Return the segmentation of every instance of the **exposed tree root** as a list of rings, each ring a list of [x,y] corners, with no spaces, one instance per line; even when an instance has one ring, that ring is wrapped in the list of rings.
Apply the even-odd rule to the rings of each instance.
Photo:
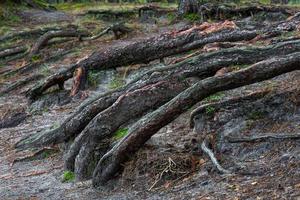
[[[28,48],[23,46],[16,46],[18,47],[14,47],[10,48],[0,51],[0,59],[6,57],[17,54],[24,52],[26,52]]]
[[[5,64],[11,61],[12,61],[23,58],[29,54],[30,50],[30,49],[28,46],[26,51],[22,53],[22,52],[15,55],[12,55],[8,57],[3,59],[0,63],[3,64]]]
[[[0,96],[3,95],[4,95],[20,87],[22,87],[27,84],[33,81],[35,81],[39,80],[44,77],[44,76],[40,74],[36,74],[31,76],[30,76],[23,79],[19,80],[16,82],[12,84],[0,91]]]
[[[151,109],[155,109],[171,99],[188,86],[185,82],[178,80],[168,80],[159,82],[152,85],[148,85],[144,87],[131,92],[126,93],[118,98],[114,104],[97,115],[81,133],[75,140],[70,149],[66,157],[65,163],[67,170],[74,170],[74,165],[78,175],[77,178],[82,179],[87,177],[93,173],[87,174],[87,169],[90,169],[89,165],[95,148],[100,141],[108,137],[112,137],[121,125],[129,122],[129,120],[137,118],[146,113]],[[76,157],[76,165],[74,162]],[[97,163],[98,159],[93,163]]]
[[[300,134],[291,134],[287,133],[283,134],[271,133],[269,134],[256,136],[246,137],[237,138],[235,137],[229,137],[231,136],[226,137],[226,140],[231,143],[240,143],[247,142],[252,143],[259,142],[263,142],[275,140],[296,140],[300,139]]]
[[[88,36],[89,34],[89,33],[76,30],[64,30],[60,31],[52,31],[48,32],[38,39],[36,43],[33,46],[30,52],[29,57],[31,57],[39,52],[40,49],[47,44],[48,41],[54,38],[59,37],[77,37],[80,39],[81,37]]]
[[[77,64],[73,65],[68,69],[63,72],[54,75],[32,89],[28,95],[31,99],[35,99],[42,94],[45,90],[61,81],[65,81],[72,77],[74,70],[79,66],[86,68],[88,70],[92,69],[94,70],[98,70],[110,68],[115,68],[120,66],[124,66],[132,64],[146,63],[151,61],[157,59],[176,54],[200,47],[208,43],[226,41],[236,41],[253,39],[258,34],[255,32],[232,30],[226,30],[218,32],[214,32],[207,34],[197,29],[193,28],[188,31],[164,34],[158,37],[154,37],[141,41],[136,42],[123,47],[109,49],[103,52],[102,51],[93,53],[88,59],[82,61]]]
[[[230,171],[223,168],[219,163],[214,154],[207,146],[207,139],[205,138],[202,143],[201,145],[201,149],[208,155],[213,164],[217,169],[220,172],[224,174],[228,174],[232,173]]]
[[[71,53],[75,51],[73,50],[66,50],[68,51],[63,51],[57,52],[57,53],[46,58],[40,61],[35,62],[26,64],[25,65],[20,67],[16,69],[7,71],[0,76],[7,77],[18,74],[26,74],[33,71],[33,70],[37,69],[48,62],[54,61],[58,59],[60,59],[66,55]]]
[[[270,92],[267,90],[263,90],[265,91],[260,91],[244,96],[236,98],[232,98],[224,101],[213,103],[211,103],[205,104],[195,109],[191,112],[190,119],[190,128],[194,128],[195,124],[195,120],[194,122],[196,116],[199,115],[205,114],[208,107],[212,108],[216,111],[223,108],[224,106],[229,105],[227,104],[233,105],[236,103],[243,101],[249,101],[255,100],[261,98]]]
[[[180,15],[191,13],[196,13],[200,15],[203,22],[209,19],[215,19],[220,20],[225,19],[229,19],[236,16],[241,17],[245,17],[252,16],[257,13],[261,12],[272,13],[281,13],[289,16],[295,14],[298,10],[282,6],[269,6],[261,4],[255,5],[256,4],[238,6],[236,5],[211,3],[201,3],[197,1],[193,0],[189,0],[190,3],[188,5],[184,0],[179,4],[178,13]]]
[[[21,123],[27,118],[28,114],[26,112],[22,111],[20,112],[14,113],[14,114],[10,116],[6,116],[4,119],[0,120],[0,129],[3,128],[7,128],[14,127],[20,124]]]
[[[48,153],[51,152],[56,152],[60,151],[56,148],[50,147],[44,147],[36,151],[31,153],[31,154],[20,157],[15,158],[10,165],[11,166],[13,166],[15,163],[24,161],[28,160],[33,159],[43,154],[43,152],[46,156],[44,157],[47,157]]]
[[[45,27],[34,29],[27,31],[23,31],[10,33],[6,35],[0,37],[0,42],[11,40],[17,38],[29,38],[43,35],[44,34],[49,31],[58,31],[71,28],[70,27],[68,24],[68,26],[64,26],[60,27],[56,26],[50,27]],[[76,26],[72,25],[72,26],[76,28]]]
[[[293,42],[289,42],[272,45],[262,48],[235,48],[227,49],[216,52],[198,56],[188,59],[181,63],[158,69],[154,69],[147,72],[120,89],[100,95],[89,101],[83,105],[71,116],[63,122],[59,128],[46,132],[37,134],[21,141],[17,145],[18,148],[23,148],[33,146],[38,146],[49,145],[59,143],[69,139],[79,134],[96,115],[110,106],[122,95],[140,88],[165,80],[179,79],[183,80],[186,78],[196,76],[203,78],[214,75],[217,71],[223,67],[242,64],[249,64],[263,60],[272,57],[276,53],[279,55],[283,55],[295,52],[300,50],[300,41],[295,41]]]
[[[106,34],[110,32],[111,31],[113,32],[116,39],[118,39],[123,35],[128,33],[132,31],[132,30],[124,25],[124,23],[120,22],[121,23],[116,23],[110,26],[109,26],[99,33],[93,36],[89,37],[83,37],[82,40],[84,41],[88,41],[97,39]]]
[[[148,140],[153,135],[162,127],[166,125],[199,101],[210,95],[219,91],[231,89],[261,81],[295,70],[299,70],[300,68],[298,64],[300,60],[300,53],[294,53],[286,56],[273,58],[253,65],[245,69],[230,73],[220,77],[212,77],[199,82],[189,88],[155,111],[147,115],[140,120],[130,129],[129,134],[125,137],[107,153],[102,157],[94,171],[93,176],[93,185],[97,186],[105,184],[110,179],[120,170],[122,164]]]
[[[153,60],[188,51],[192,49],[200,48],[206,44],[216,42],[226,42],[224,41],[234,42],[244,40],[250,40],[261,34],[265,37],[272,37],[282,33],[282,32],[295,30],[299,23],[298,19],[300,15],[295,15],[294,17],[286,21],[275,24],[262,30],[252,31],[242,31],[234,29],[233,24],[227,21],[221,24],[220,23],[212,24],[204,24],[185,30],[173,33],[168,33],[155,37],[150,38],[130,44],[124,47],[108,49],[104,52],[101,51],[93,53],[90,57],[72,66],[66,70],[58,73],[48,78],[43,82],[37,85],[30,90],[28,94],[28,97],[33,100],[39,97],[46,90],[54,85],[62,83],[72,77],[74,70],[79,66],[87,69],[87,71],[91,69],[98,70],[123,66],[148,62]],[[220,30],[221,27],[227,30]]]

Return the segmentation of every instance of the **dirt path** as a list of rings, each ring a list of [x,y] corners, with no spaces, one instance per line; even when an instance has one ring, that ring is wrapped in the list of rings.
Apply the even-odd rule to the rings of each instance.
[[[18,13],[22,20],[27,23],[29,22],[33,24],[40,24],[51,23],[66,22],[70,22],[74,20],[74,17],[63,12],[59,11],[48,11],[32,9],[28,9],[30,10],[25,10],[21,11]]]

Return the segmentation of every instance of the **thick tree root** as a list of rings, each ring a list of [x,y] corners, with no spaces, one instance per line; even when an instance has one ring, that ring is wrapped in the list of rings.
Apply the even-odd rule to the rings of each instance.
[[[83,36],[82,41],[88,41],[97,39],[110,32],[110,31],[114,33],[115,38],[118,39],[123,35],[124,35],[132,31],[132,30],[124,25],[124,23],[120,22],[121,23],[116,23],[109,26],[103,30],[99,33],[93,36],[89,37],[84,37]]]
[[[136,42],[123,47],[109,49],[104,52],[101,51],[93,53],[90,57],[74,65],[69,68],[50,77],[41,83],[32,88],[28,93],[28,97],[33,100],[39,97],[46,90],[54,85],[62,83],[70,78],[77,67],[81,67],[86,68],[87,71],[91,69],[96,70],[100,70],[110,68],[115,68],[120,66],[124,66],[132,64],[146,63],[156,59],[160,59],[172,55],[188,51],[194,49],[202,47],[206,44],[217,42],[233,42],[252,39],[259,35],[263,35],[263,37],[273,37],[284,32],[298,29],[300,14],[297,14],[288,20],[283,22],[278,23],[262,30],[250,31],[245,31],[235,30],[236,26],[232,23],[225,21],[224,23],[204,24],[185,30],[177,32],[163,34],[157,37],[148,38],[148,39]]]
[[[212,77],[199,82],[195,84],[155,111],[147,115],[137,122],[135,124],[130,130],[127,136],[125,137],[107,153],[102,157],[94,171],[93,176],[93,185],[96,187],[104,184],[114,176],[120,169],[122,164],[134,153],[153,135],[162,127],[169,123],[182,113],[186,111],[195,104],[206,97],[219,91],[232,89],[257,82],[269,79],[284,73],[300,69],[298,64],[300,60],[300,53],[294,53],[281,57],[276,57],[253,65],[245,69],[234,72],[218,77]]]
[[[63,122],[59,128],[47,132],[36,134],[30,137],[24,139],[19,142],[16,147],[23,148],[34,146],[42,146],[60,143],[69,139],[79,134],[96,115],[110,106],[122,95],[128,92],[165,80],[177,78],[180,79],[196,76],[203,78],[214,75],[218,70],[225,66],[229,66],[243,64],[249,64],[263,60],[271,57],[275,54],[279,55],[283,55],[295,52],[300,50],[300,41],[296,41],[292,42],[287,42],[269,46],[262,48],[235,48],[227,49],[212,53],[197,56],[180,63],[163,68],[151,70],[122,88],[98,96],[84,104],[71,116]]]
[[[151,109],[155,109],[170,100],[180,92],[189,86],[184,82],[179,80],[174,80],[172,81],[162,81],[152,85],[148,85],[142,88],[125,94],[119,97],[117,101],[114,104],[97,115],[81,133],[75,140],[66,156],[65,165],[68,170],[74,170],[75,165],[75,171],[77,175],[77,179],[82,179],[89,176],[93,173],[85,171],[91,167],[87,167],[91,164],[91,160],[94,149],[101,140],[108,137],[112,137],[113,135],[121,125],[129,122],[129,120],[137,118],[146,113]],[[98,163],[97,159],[94,163]],[[96,166],[92,166],[92,170]],[[76,157],[76,162],[74,162]]]
[[[233,107],[236,103],[241,102],[247,102],[256,100],[261,98],[270,92],[265,90],[264,91],[260,91],[244,96],[236,98],[232,98],[227,100],[218,102],[205,104],[193,110],[190,115],[190,128],[194,128],[195,126],[195,122],[196,116],[201,116],[206,113],[208,108],[212,108],[216,111],[215,112],[227,105],[232,105]]]
[[[207,34],[196,28],[192,28],[188,31],[184,31],[173,33],[168,33],[157,37],[153,37],[145,40],[132,43],[124,47],[114,48],[109,49],[104,52],[95,52],[88,58],[71,67],[63,72],[61,72],[50,77],[40,84],[34,87],[28,94],[31,99],[35,99],[41,95],[45,90],[61,81],[65,81],[72,77],[74,71],[78,66],[83,67],[90,71],[90,69],[97,70],[111,68],[115,68],[121,66],[126,66],[132,64],[137,64],[150,62],[150,61],[179,53],[188,51],[192,49],[198,48],[206,44],[214,42],[250,40],[257,36],[257,32],[233,30],[225,30],[217,32],[214,32]]]
[[[17,82],[14,83],[10,85],[6,88],[0,91],[0,96],[4,95],[16,89],[29,83],[33,81],[35,81],[39,80],[44,77],[44,76],[40,74],[35,74],[37,75],[33,75],[17,81]]]

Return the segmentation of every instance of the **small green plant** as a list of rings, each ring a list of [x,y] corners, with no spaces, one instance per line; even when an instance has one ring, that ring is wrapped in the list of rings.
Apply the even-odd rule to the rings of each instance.
[[[39,59],[41,59],[39,55],[33,55],[31,58],[32,63],[33,62],[37,62],[41,60]]]
[[[184,14],[184,19],[194,22],[195,21],[199,21],[201,19],[199,15],[195,13],[190,13],[185,15]]]
[[[249,113],[248,118],[249,119],[253,120],[257,120],[263,118],[264,114],[263,112],[259,111],[253,111]]]
[[[217,101],[221,100],[225,95],[223,92],[221,92],[211,95],[203,100],[205,101],[203,102],[208,102]]]
[[[119,77],[117,77],[113,78],[114,79],[110,82],[109,86],[109,89],[116,89],[122,87],[124,84],[124,80],[123,79]]]
[[[42,151],[41,157],[44,159],[48,158],[51,154],[50,152],[44,151],[43,153]]]
[[[249,66],[250,65],[243,64],[239,64],[241,65],[234,65],[230,66],[230,69],[234,71],[239,71],[237,70],[243,69]]]
[[[63,174],[63,177],[62,182],[70,182],[74,180],[75,179],[75,175],[74,172],[69,171],[65,171]]]
[[[87,78],[88,82],[88,84],[92,87],[96,87],[98,84],[98,73],[96,73],[92,71],[91,70],[88,74]]]
[[[113,137],[115,140],[118,140],[122,138],[128,134],[128,128],[122,128],[117,131],[115,133]]]
[[[213,115],[214,114],[216,110],[215,107],[211,106],[207,106],[205,109],[205,113],[209,115]]]
[[[168,21],[172,22],[173,21],[176,19],[176,15],[173,13],[168,13],[167,15]]]

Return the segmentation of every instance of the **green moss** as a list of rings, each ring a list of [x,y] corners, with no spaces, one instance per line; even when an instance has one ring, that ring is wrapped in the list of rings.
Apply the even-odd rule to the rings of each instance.
[[[63,174],[63,177],[62,182],[70,182],[74,180],[75,179],[75,175],[74,172],[69,171],[65,171]]]
[[[218,93],[211,95],[203,100],[204,102],[208,102],[219,101],[226,95],[222,92],[218,92]]]
[[[119,88],[123,86],[125,82],[124,81],[121,77],[116,77],[110,82],[109,87],[109,89],[115,89]]]
[[[201,19],[199,15],[195,13],[191,13],[184,15],[184,19],[191,21],[199,21]]]
[[[173,13],[168,13],[167,16],[168,20],[171,22],[175,20],[176,19],[176,15]]]
[[[118,140],[122,138],[128,134],[128,128],[122,128],[120,129],[114,133],[114,137],[113,135],[114,140]]]
[[[94,87],[96,87],[97,86],[99,81],[98,78],[98,73],[92,72],[94,71],[89,71],[87,78],[89,86]]]
[[[214,114],[216,110],[215,107],[211,106],[207,106],[205,109],[205,113],[209,115],[213,115]]]
[[[41,60],[39,59],[41,59],[39,55],[33,55],[31,58],[32,63],[33,62],[37,62]]]
[[[42,159],[46,159],[46,158],[50,157],[51,153],[47,151],[43,151],[45,152],[42,152],[41,157]]]

